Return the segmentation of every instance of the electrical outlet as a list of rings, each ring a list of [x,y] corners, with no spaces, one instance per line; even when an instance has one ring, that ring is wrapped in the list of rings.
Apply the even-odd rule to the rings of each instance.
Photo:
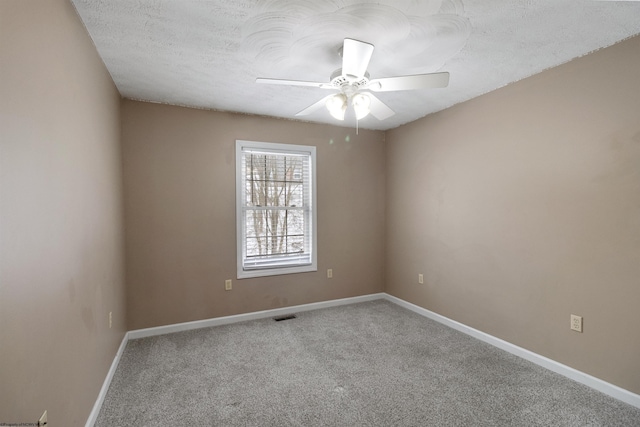
[[[424,277],[422,273],[421,273],[419,274],[418,275],[418,283],[420,284],[424,284]]]
[[[45,410],[43,414],[39,419],[37,425],[38,426],[46,426],[48,421],[47,420],[47,411]]]
[[[227,279],[226,281],[225,279],[225,290],[228,291],[232,290],[232,281],[231,279]]]
[[[571,330],[578,332],[582,332],[583,326],[583,320],[581,316],[574,315],[572,314],[570,318],[570,326]]]
[[[331,278],[333,277],[333,273],[332,269],[328,269],[327,272],[327,278]]]
[[[111,330],[112,326],[112,312],[109,312],[109,327]]]

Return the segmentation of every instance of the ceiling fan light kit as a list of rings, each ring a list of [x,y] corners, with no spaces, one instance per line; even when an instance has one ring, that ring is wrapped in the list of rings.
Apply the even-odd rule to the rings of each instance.
[[[358,93],[349,98],[346,94],[340,93],[329,97],[326,101],[326,107],[331,115],[338,120],[342,121],[344,120],[346,111],[349,103],[353,106],[356,118],[358,120],[365,118],[370,112],[369,106],[371,102],[369,96],[363,93]]]
[[[363,93],[359,93],[354,95],[352,99],[352,105],[353,105],[357,120],[360,120],[366,117],[370,112],[369,105],[370,107],[370,100],[369,96]]]
[[[336,94],[328,98],[326,102],[326,106],[331,115],[338,120],[343,121],[347,107],[347,97],[343,94]]]
[[[447,87],[449,80],[449,73],[445,72],[393,77],[383,78],[370,80],[367,70],[374,48],[372,44],[352,39],[346,38],[339,52],[342,56],[342,68],[337,70],[332,75],[329,83],[262,78],[255,79],[257,83],[315,87],[323,89],[338,90],[337,94],[327,96],[296,114],[297,117],[311,114],[324,105],[332,116],[338,120],[343,121],[349,104],[353,107],[357,121],[361,120],[370,114],[380,121],[395,115],[395,112],[369,91],[381,92],[436,88]]]

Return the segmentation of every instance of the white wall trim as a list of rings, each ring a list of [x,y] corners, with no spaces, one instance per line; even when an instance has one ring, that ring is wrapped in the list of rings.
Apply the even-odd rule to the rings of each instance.
[[[96,421],[105,397],[126,345],[129,340],[209,327],[229,324],[327,308],[382,299],[389,301],[418,314],[438,322],[543,367],[640,409],[640,395],[634,393],[570,367],[453,320],[421,307],[386,293],[378,293],[367,295],[307,304],[242,314],[163,326],[130,331],[126,333],[117,352],[85,427],[92,427]]]
[[[566,377],[640,409],[640,395],[634,393],[580,371],[518,346],[468,326],[431,311],[391,295],[385,293],[383,298],[389,301],[409,310],[443,324],[503,350],[527,360]]]
[[[127,331],[124,336],[119,347],[109,370],[101,388],[95,403],[84,427],[93,427],[96,421],[115,372],[119,364],[122,355],[129,339],[129,334]]]
[[[100,392],[87,421],[84,427],[93,427],[96,421],[115,372],[125,348],[129,340],[166,334],[177,332],[222,325],[285,315],[301,312],[371,301],[385,298],[385,294],[380,293],[326,301],[301,305],[242,314],[163,326],[129,331],[125,335],[108,372]]]
[[[354,297],[327,301],[255,312],[228,316],[196,321],[182,323],[171,325],[134,330],[128,333],[130,339],[135,339],[178,332],[196,329],[229,324],[278,316],[291,314],[295,313],[339,306],[381,299],[385,298],[385,294],[380,293]]]

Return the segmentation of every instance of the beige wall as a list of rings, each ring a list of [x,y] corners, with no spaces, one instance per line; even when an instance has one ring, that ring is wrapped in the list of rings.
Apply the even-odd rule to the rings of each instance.
[[[399,297],[640,394],[640,334],[637,329],[637,316],[640,299],[640,77],[640,36],[387,133],[387,159],[386,292]],[[569,331],[571,313],[584,316],[584,334]],[[418,273],[425,274],[425,285],[417,284]]]
[[[125,330],[119,95],[70,3],[63,0],[1,0],[0,8],[0,422],[35,422],[46,408],[51,426],[84,426]],[[114,328],[108,329],[108,311],[113,311]]]
[[[636,38],[387,133],[363,131],[357,137],[351,129],[121,100],[87,35],[67,0],[4,0],[0,2],[0,346],[0,422],[34,422],[46,408],[52,425],[82,425],[86,420],[125,330],[373,293],[383,290],[640,394],[640,336],[634,328],[640,292],[640,84],[640,38]],[[319,272],[236,281],[234,139],[243,139],[314,145],[318,147]],[[581,335],[568,330],[570,312],[584,316],[585,332]],[[125,321],[123,229],[127,231],[127,325]],[[124,224],[122,220],[122,166],[125,174]],[[225,293],[223,283],[230,277],[235,289]],[[108,329],[108,311],[114,312],[114,328]],[[425,274],[426,284],[417,285],[417,273]],[[326,268],[334,269],[334,279],[326,279]],[[124,154],[120,153],[121,126]]]
[[[122,109],[127,269],[128,327],[134,329],[215,317],[381,292],[383,288],[384,234],[384,132],[362,131],[357,137],[353,129],[137,102],[125,100]],[[235,183],[235,139],[310,145],[317,146],[318,225],[318,272],[250,279],[236,280]],[[233,291],[224,291],[224,279],[233,279]],[[327,268],[333,268],[333,279],[326,279]]]

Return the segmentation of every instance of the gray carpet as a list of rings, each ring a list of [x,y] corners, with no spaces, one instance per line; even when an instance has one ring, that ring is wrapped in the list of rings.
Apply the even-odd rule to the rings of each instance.
[[[453,426],[640,426],[640,410],[384,300],[370,302],[300,313],[296,319],[279,322],[267,319],[134,340],[128,342],[95,426]]]

